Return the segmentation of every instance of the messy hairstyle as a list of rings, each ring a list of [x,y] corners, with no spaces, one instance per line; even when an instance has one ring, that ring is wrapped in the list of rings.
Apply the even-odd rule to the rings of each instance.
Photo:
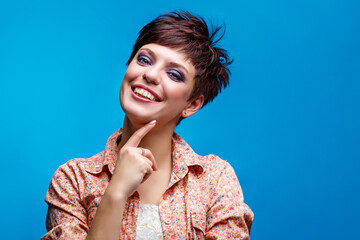
[[[216,27],[210,33],[208,26],[203,18],[191,14],[182,10],[181,12],[172,12],[161,15],[142,28],[134,45],[133,50],[127,62],[128,65],[135,56],[139,49],[146,44],[154,43],[175,49],[180,49],[190,60],[194,66],[196,71],[195,80],[195,84],[189,99],[193,99],[203,94],[204,98],[203,106],[212,101],[222,89],[226,87],[229,83],[229,76],[230,72],[228,66],[232,62],[228,56],[226,50],[216,46],[217,42],[223,37],[224,33],[216,39],[216,36],[222,28],[222,26]]]

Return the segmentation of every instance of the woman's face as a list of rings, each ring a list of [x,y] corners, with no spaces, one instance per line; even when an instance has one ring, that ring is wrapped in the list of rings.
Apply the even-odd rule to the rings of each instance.
[[[133,121],[137,121],[140,123],[145,123],[155,119],[157,120],[157,124],[163,124],[172,123],[176,125],[180,116],[186,117],[196,112],[202,105],[202,98],[188,101],[194,85],[195,69],[191,62],[187,59],[185,55],[179,51],[156,44],[148,44],[141,47],[129,65],[123,79],[120,90],[120,101],[122,108],[127,116]]]

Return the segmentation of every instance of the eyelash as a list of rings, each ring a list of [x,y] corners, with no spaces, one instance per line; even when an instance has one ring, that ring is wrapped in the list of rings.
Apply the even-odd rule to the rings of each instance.
[[[179,71],[175,69],[171,69],[166,71],[167,75],[172,79],[176,81],[183,82],[185,79],[182,73]],[[153,65],[152,64],[151,58],[144,54],[139,54],[137,57],[137,62],[141,65],[145,66],[149,65]]]
[[[141,54],[139,54],[137,58],[138,63],[142,65],[152,65],[152,61],[151,60],[148,56]],[[145,61],[147,62],[144,62]]]
[[[166,71],[166,72],[170,78],[176,81],[180,81],[182,82],[184,81],[184,77],[183,77],[182,73],[181,73],[178,71],[174,69],[170,70]]]

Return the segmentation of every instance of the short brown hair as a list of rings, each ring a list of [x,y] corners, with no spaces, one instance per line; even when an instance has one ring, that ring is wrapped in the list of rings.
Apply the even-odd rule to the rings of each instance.
[[[228,56],[226,50],[214,45],[223,37],[225,30],[219,38],[215,39],[217,35],[223,26],[215,27],[211,33],[204,19],[184,11],[179,12],[172,12],[161,15],[143,27],[140,31],[127,64],[128,65],[141,47],[147,44],[153,43],[172,48],[178,48],[186,54],[193,64],[196,70],[195,83],[190,99],[200,96],[202,93],[204,96],[204,106],[215,98],[220,91],[228,85],[230,72],[228,66],[232,62]]]

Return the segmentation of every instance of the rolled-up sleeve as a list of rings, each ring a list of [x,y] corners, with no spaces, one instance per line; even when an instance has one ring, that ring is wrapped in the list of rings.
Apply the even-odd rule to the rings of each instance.
[[[46,228],[48,232],[40,240],[67,239],[72,239],[76,240],[85,239],[89,230],[87,220],[87,212],[81,203],[81,199],[79,195],[79,186],[75,175],[76,170],[66,163],[58,168],[53,176],[48,189],[45,200],[48,205],[48,209],[46,221]]]
[[[234,171],[230,164],[226,162],[225,166],[218,179],[216,188],[214,190],[211,201],[211,207],[207,214],[207,220],[206,239],[242,239],[240,240],[250,239],[250,234],[251,226],[253,221],[254,215],[250,208],[245,204],[241,187]]]

